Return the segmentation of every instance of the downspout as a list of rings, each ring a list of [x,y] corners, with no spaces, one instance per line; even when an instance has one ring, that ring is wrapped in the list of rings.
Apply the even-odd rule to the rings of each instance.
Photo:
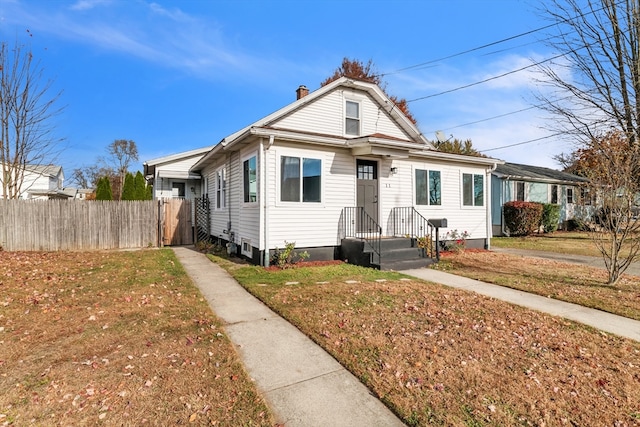
[[[261,138],[260,147],[260,153],[261,157],[260,162],[261,177],[260,186],[261,190],[260,193],[263,197],[261,203],[262,210],[261,214],[263,218],[263,239],[264,247],[263,260],[262,264],[264,267],[268,267],[270,263],[269,244],[269,231],[268,226],[269,222],[268,211],[268,202],[269,198],[267,192],[268,187],[267,182],[266,159],[266,151],[270,149],[274,142],[274,135],[270,135],[268,145],[265,149]]]
[[[492,236],[492,200],[491,196],[492,182],[492,172],[496,170],[497,166],[497,163],[494,163],[491,168],[487,169],[487,197],[486,220],[486,231],[487,235],[486,239],[485,248],[486,250],[490,250],[490,240]]]

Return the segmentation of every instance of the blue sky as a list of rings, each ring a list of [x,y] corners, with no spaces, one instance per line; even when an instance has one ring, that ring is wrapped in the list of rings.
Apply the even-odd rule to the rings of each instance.
[[[0,40],[29,43],[45,74],[62,93],[59,104],[66,107],[56,119],[56,135],[66,139],[57,163],[62,165],[68,178],[74,168],[93,164],[114,139],[133,139],[140,152],[139,170],[144,160],[215,144],[224,137],[295,100],[295,89],[303,83],[312,91],[339,66],[344,57],[373,62],[387,84],[388,93],[413,101],[409,105],[424,135],[434,140],[436,129],[460,139],[471,139],[476,148],[502,160],[559,168],[552,156],[572,149],[570,145],[553,137],[527,142],[551,134],[544,129],[545,115],[536,109],[510,114],[533,106],[535,85],[531,71],[524,71],[442,95],[434,95],[512,71],[538,60],[554,56],[539,40],[545,35],[539,32],[448,59],[437,60],[542,27],[548,23],[535,10],[537,0],[324,0],[268,1],[246,0],[155,0],[0,0]],[[502,150],[495,148],[519,144]]]

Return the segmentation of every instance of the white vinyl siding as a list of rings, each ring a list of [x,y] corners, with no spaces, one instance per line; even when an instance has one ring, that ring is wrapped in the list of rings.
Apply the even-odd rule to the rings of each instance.
[[[344,136],[345,100],[358,100],[360,104],[360,135],[368,135],[379,133],[397,138],[409,140],[409,136],[400,128],[394,122],[386,111],[365,94],[357,91],[337,90],[307,105],[303,109],[295,111],[269,125],[275,127],[327,135]]]
[[[267,173],[269,177],[266,186],[268,193],[267,207],[268,223],[268,239],[271,249],[284,247],[285,242],[295,242],[296,247],[308,247],[333,246],[338,244],[338,231],[343,207],[355,206],[355,160],[348,150],[316,148],[301,149],[294,145],[283,144],[267,151]],[[281,202],[279,189],[282,156],[315,159],[320,160],[321,168],[321,203]]]

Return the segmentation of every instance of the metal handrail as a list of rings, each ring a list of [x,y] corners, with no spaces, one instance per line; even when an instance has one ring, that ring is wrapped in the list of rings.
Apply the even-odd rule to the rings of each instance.
[[[439,256],[438,227],[434,226],[429,220],[424,217],[413,207],[397,207],[392,209],[392,219],[394,236],[408,236],[416,240],[421,248],[425,249],[425,257],[434,258],[439,261]]]
[[[362,207],[345,207],[343,210],[343,236],[346,238],[358,238],[363,240],[370,248],[380,261],[382,228]]]

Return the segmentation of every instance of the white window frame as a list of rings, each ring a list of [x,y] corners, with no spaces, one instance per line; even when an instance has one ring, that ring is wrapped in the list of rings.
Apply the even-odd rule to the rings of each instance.
[[[324,194],[326,176],[324,172],[324,162],[321,156],[320,156],[315,153],[285,152],[281,152],[276,156],[277,160],[277,171],[276,175],[277,189],[277,205],[306,205],[318,207],[323,205],[325,199]],[[282,201],[282,173],[281,166],[283,157],[299,158],[300,162],[300,170],[299,177],[300,181],[299,194],[299,201]],[[304,159],[312,160],[316,160],[320,162],[320,202],[308,201],[304,201]]]
[[[352,99],[346,99],[344,105],[344,135],[349,136],[360,136],[362,133],[362,102],[358,100]],[[356,104],[358,108],[358,117],[354,117],[348,116],[348,110],[347,105],[350,103]],[[357,133],[349,133],[348,131],[347,120],[352,120],[357,121],[358,127]]]
[[[226,188],[226,171],[224,167],[222,167],[215,171],[214,178],[215,176],[215,210],[222,210],[226,209],[226,197],[227,193]],[[222,185],[219,184],[222,183]]]
[[[486,175],[484,173],[468,172],[461,172],[460,177],[460,204],[463,209],[484,209],[487,203],[487,193],[486,189],[487,183]],[[472,205],[464,205],[464,175],[471,175],[472,179]],[[483,201],[482,205],[475,205],[475,196],[474,192],[475,186],[475,179],[476,175],[482,177],[483,185]]]
[[[575,202],[575,196],[573,187],[568,187],[565,189],[566,203],[569,204],[574,204]],[[571,193],[571,197],[570,195]]]
[[[242,179],[242,192],[240,192],[241,196],[240,200],[244,206],[257,206],[260,198],[259,191],[258,182],[260,173],[259,166],[257,151],[249,153],[241,158],[241,162],[240,166]],[[256,189],[256,201],[245,201],[245,184],[244,167],[244,163],[254,157],[255,157],[256,161],[256,181],[255,185]]]
[[[413,183],[413,198],[414,206],[421,207],[438,208],[442,208],[443,204],[443,194],[442,190],[443,186],[442,180],[443,172],[438,169],[434,169],[419,167],[414,167],[412,175]],[[416,172],[418,171],[425,171],[427,180],[427,204],[417,204],[417,189]],[[438,172],[440,175],[440,204],[432,204],[431,202],[430,191],[431,189],[429,185],[430,183],[430,172]]]
[[[241,254],[250,258],[254,257],[253,256],[253,252],[251,243],[251,239],[243,238],[241,238],[240,246],[241,248]],[[247,248],[249,249],[244,249]]]

